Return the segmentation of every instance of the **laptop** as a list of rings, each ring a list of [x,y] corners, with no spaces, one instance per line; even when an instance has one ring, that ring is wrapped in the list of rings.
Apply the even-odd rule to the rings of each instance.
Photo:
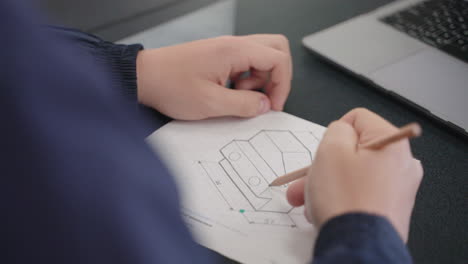
[[[303,45],[321,56],[393,95],[413,105],[462,132],[468,136],[468,0],[400,0],[317,33],[304,37]]]

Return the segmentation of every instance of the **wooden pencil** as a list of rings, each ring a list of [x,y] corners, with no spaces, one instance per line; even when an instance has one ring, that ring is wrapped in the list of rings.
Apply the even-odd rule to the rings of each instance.
[[[385,136],[361,145],[361,147],[365,148],[374,149],[380,149],[390,144],[406,138],[412,138],[417,137],[421,135],[422,130],[419,124],[415,123],[411,123],[402,127],[396,132],[392,134]],[[271,182],[269,186],[278,186],[286,184],[306,176],[310,166],[300,169],[279,177],[272,182]]]

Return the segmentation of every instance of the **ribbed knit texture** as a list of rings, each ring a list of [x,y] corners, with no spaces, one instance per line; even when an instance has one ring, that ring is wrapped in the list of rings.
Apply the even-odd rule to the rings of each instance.
[[[325,223],[321,230],[315,246],[314,257],[314,264],[331,263],[371,263],[388,264],[393,263],[408,264],[413,262],[405,245],[393,226],[386,218],[380,216],[363,213],[349,213],[335,217]]]
[[[63,27],[53,26],[48,26],[47,28],[54,32],[56,32],[58,36],[70,40],[80,51],[90,55],[99,65],[107,70],[118,92],[133,103],[137,103],[137,84],[136,59],[139,51],[144,47],[140,44],[127,45],[121,44],[117,44],[103,40],[96,36],[77,30]]]
[[[96,49],[92,50],[91,52],[95,53],[95,57],[101,62],[109,67],[112,80],[117,84],[120,84],[123,94],[133,101],[137,102],[137,84],[136,63],[136,59],[139,51],[143,49],[143,45],[137,44],[130,45],[114,44],[106,41],[98,42]]]

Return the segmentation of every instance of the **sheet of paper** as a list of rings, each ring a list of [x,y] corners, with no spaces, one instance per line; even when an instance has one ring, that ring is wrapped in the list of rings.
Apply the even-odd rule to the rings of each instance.
[[[268,187],[269,183],[279,176],[311,164],[325,128],[310,122],[282,112],[271,112],[252,119],[226,118],[191,122],[173,121],[149,136],[147,140],[161,156],[171,170],[178,186],[182,202],[182,215],[198,243],[230,258],[245,263],[306,263],[311,259],[313,244],[317,234],[314,227],[305,220],[302,207],[294,208],[287,203],[285,193],[287,186],[275,187]]]

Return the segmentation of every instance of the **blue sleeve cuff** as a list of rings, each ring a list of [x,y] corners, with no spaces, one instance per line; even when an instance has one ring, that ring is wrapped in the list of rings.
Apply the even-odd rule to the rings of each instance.
[[[58,36],[67,40],[86,55],[90,55],[95,62],[105,69],[114,83],[118,94],[124,95],[124,98],[128,99],[132,102],[137,102],[137,84],[136,61],[138,54],[144,47],[140,44],[127,45],[121,44],[117,44],[103,40],[96,36],[74,29],[57,26],[48,26],[47,29]]]
[[[385,218],[380,216],[363,213],[349,213],[343,215],[337,216],[326,222],[320,231],[315,247],[314,256],[314,263],[380,263],[384,264],[389,263],[412,263],[411,257],[404,243],[390,222]]]
[[[126,45],[120,44],[115,44],[110,42],[102,41],[99,44],[96,56],[100,57],[102,60],[110,69],[111,76],[116,83],[120,83],[121,89],[125,96],[135,103],[137,100],[137,76],[136,61],[138,54],[143,48],[143,46],[139,44]]]

